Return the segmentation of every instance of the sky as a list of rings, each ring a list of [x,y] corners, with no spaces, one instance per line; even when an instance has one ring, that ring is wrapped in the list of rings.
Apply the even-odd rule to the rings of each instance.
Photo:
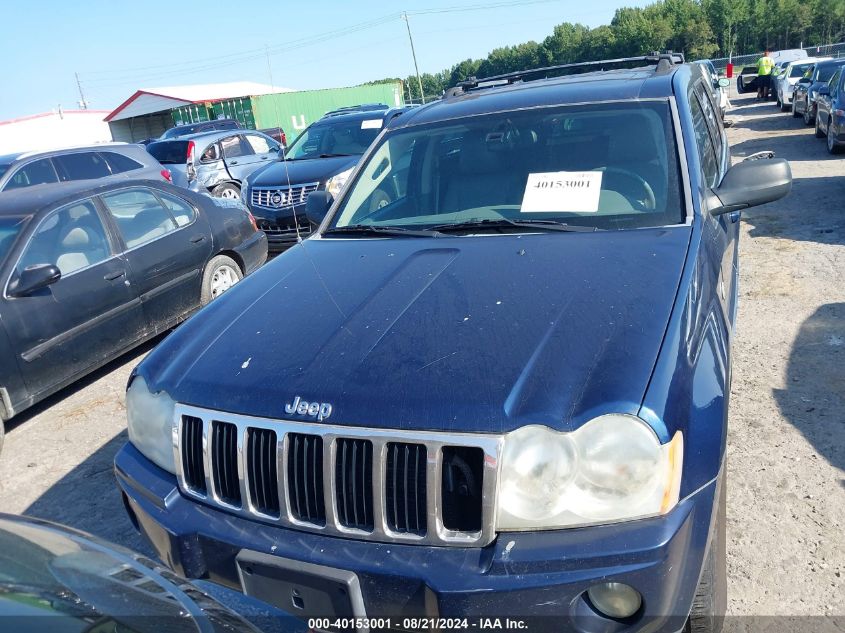
[[[420,72],[437,72],[467,58],[481,58],[494,48],[545,39],[559,22],[580,22],[592,27],[610,22],[616,7],[647,5],[645,0],[486,0],[403,0],[399,3],[370,0],[341,1],[311,0],[300,2],[261,0],[178,2],[110,0],[32,0],[4,5],[4,31],[0,44],[0,55],[5,61],[0,92],[0,121],[54,110],[79,108],[80,96],[75,77],[77,72],[89,109],[112,110],[138,89],[190,84],[238,81],[256,81],[290,89],[312,89],[347,86],[385,77],[406,77],[415,71],[405,23],[398,14],[407,11]]]

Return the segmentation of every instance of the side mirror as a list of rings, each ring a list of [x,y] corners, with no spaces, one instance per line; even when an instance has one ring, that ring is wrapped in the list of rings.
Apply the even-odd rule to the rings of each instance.
[[[57,282],[61,276],[61,272],[55,265],[49,264],[40,264],[25,268],[19,275],[9,286],[9,292],[12,297],[20,297],[28,295],[40,289]]]
[[[730,85],[730,80],[726,78],[722,78],[718,79],[718,86],[722,88],[728,88]]]
[[[708,207],[711,214],[716,216],[771,202],[782,198],[790,192],[792,185],[792,176],[789,164],[786,159],[772,159],[747,160],[730,168],[720,184],[712,193],[708,201]]]
[[[823,85],[821,86],[820,86],[817,94],[820,96],[830,95],[830,90],[828,85]]]
[[[325,217],[333,201],[333,197],[329,192],[322,190],[312,192],[307,196],[305,214],[310,223],[319,226]]]

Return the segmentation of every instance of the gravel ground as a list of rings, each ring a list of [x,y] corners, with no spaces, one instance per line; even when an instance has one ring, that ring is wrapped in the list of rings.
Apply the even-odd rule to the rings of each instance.
[[[822,141],[814,140],[812,130],[770,104],[757,104],[751,99],[735,99],[731,116],[737,124],[728,132],[737,158],[768,148],[791,161],[795,182],[793,193],[783,201],[743,215],[740,249],[741,299],[734,353],[727,510],[729,609],[733,615],[845,615],[845,429],[843,365],[845,350],[845,159],[828,156]],[[126,519],[111,469],[114,455],[126,439],[123,389],[130,370],[153,345],[148,344],[22,415],[10,425],[0,465],[0,510],[51,519],[80,528],[137,550],[150,552]]]

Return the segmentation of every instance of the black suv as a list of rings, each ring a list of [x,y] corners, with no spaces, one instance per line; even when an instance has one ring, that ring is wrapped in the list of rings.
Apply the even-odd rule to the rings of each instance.
[[[304,130],[284,152],[284,158],[257,170],[241,182],[241,197],[255,217],[259,226],[267,235],[271,252],[281,252],[302,237],[309,235],[313,227],[306,221],[304,204],[309,193],[318,190],[325,190],[336,196],[363,154],[387,123],[408,109],[372,104],[341,109],[330,112]],[[390,200],[386,195],[376,203],[387,204]]]
[[[733,335],[737,301],[739,211],[785,196],[792,186],[789,164],[781,159],[751,159],[734,165],[706,72],[668,54],[536,70],[465,82],[440,99],[393,120],[366,152],[334,202],[328,190],[310,193],[305,212],[320,229],[236,286],[169,336],[135,368],[126,395],[129,443],[116,456],[115,469],[131,517],[163,559],[185,574],[231,585],[308,619],[316,630],[512,629],[590,633],[718,631],[726,604],[725,460]]]

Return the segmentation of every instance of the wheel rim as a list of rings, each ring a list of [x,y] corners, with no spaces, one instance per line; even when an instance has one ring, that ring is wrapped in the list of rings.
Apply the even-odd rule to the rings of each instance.
[[[220,196],[222,198],[227,198],[231,199],[239,197],[237,193],[234,189],[227,187],[221,191]]]
[[[212,298],[215,298],[230,288],[239,281],[238,275],[229,265],[222,265],[215,270],[212,277],[211,284],[211,292]]]

